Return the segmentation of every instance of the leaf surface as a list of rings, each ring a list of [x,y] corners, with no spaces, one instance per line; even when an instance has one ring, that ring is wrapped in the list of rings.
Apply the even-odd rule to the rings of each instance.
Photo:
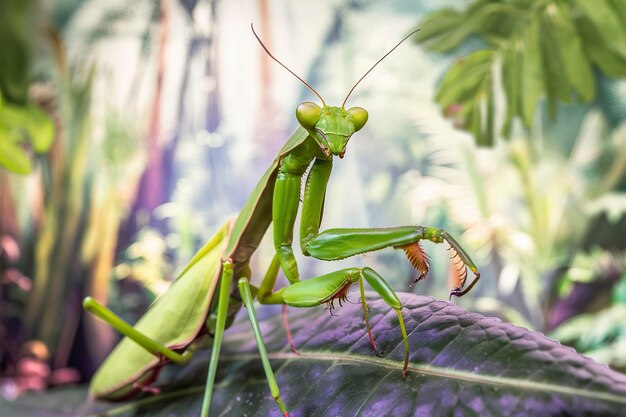
[[[323,308],[290,310],[289,315],[295,342],[302,354],[298,356],[289,351],[279,314],[262,321],[262,329],[281,392],[281,396],[292,416],[373,416],[456,415],[460,416],[553,415],[603,415],[626,416],[626,377],[538,333],[474,313],[450,303],[412,294],[401,294],[411,350],[409,374],[405,380],[402,376],[402,342],[395,313],[377,297],[370,296],[371,320],[375,337],[384,357],[375,356],[366,334],[360,306],[349,304],[334,312],[339,315],[331,317]],[[241,318],[227,333],[211,410],[211,416],[281,416],[269,392],[248,323]],[[121,404],[96,403],[90,406],[90,415],[111,416],[149,415],[154,416],[196,416],[199,412],[209,352],[201,352],[185,367],[169,366],[159,380],[164,393]],[[262,307],[258,312],[267,314],[268,308]]]

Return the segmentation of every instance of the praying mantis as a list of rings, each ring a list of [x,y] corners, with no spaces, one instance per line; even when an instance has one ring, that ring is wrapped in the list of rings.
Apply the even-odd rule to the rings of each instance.
[[[449,244],[462,270],[460,281],[449,295],[462,296],[474,286],[480,275],[475,265],[462,247],[444,230],[432,227],[410,226],[383,228],[339,228],[320,231],[326,189],[335,155],[343,159],[349,139],[367,123],[369,113],[361,107],[345,108],[348,98],[369,72],[416,31],[406,36],[369,69],[351,89],[340,107],[328,106],[314,89],[272,55],[251,26],[254,35],[268,55],[313,91],[321,101],[322,106],[309,102],[301,103],[295,111],[300,126],[284,145],[253,191],[237,217],[223,225],[194,256],[165,294],[158,298],[133,328],[91,297],[85,298],[82,306],[119,331],[125,336],[96,372],[90,384],[90,395],[103,400],[123,400],[149,388],[161,368],[169,362],[186,363],[201,339],[212,338],[212,348],[201,412],[202,417],[208,416],[223,334],[242,304],[246,307],[271,394],[284,416],[289,416],[270,365],[254,306],[255,297],[260,304],[278,304],[284,307],[315,307],[325,304],[334,309],[334,301],[344,302],[351,286],[358,282],[366,329],[375,353],[379,354],[370,327],[364,289],[364,279],[397,314],[404,344],[404,376],[408,367],[409,348],[400,299],[379,273],[370,268],[347,268],[301,281],[292,246],[296,215],[301,204],[300,245],[303,254],[324,261],[337,260],[390,247],[404,250],[410,262],[420,274],[415,283],[425,277],[429,267],[428,259],[419,242],[423,240]],[[259,287],[250,284],[251,271],[248,263],[271,223],[275,254]],[[282,270],[289,283],[286,287],[274,290],[278,274]],[[468,267],[476,275],[471,284],[464,289]],[[301,181],[305,176],[306,180],[301,202]],[[287,324],[287,336],[295,351]]]

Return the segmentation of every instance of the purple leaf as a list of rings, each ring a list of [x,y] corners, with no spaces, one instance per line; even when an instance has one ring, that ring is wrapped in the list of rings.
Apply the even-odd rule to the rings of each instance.
[[[375,295],[369,295],[374,336],[385,357],[379,358],[374,354],[366,333],[360,304],[349,304],[335,311],[338,316],[333,317],[323,309],[290,309],[289,313],[294,339],[302,355],[294,355],[288,346],[279,314],[262,322],[262,329],[283,400],[292,417],[309,416],[526,416],[626,416],[626,377],[538,333],[474,313],[450,303],[412,294],[401,294],[411,351],[408,378],[402,378],[403,347],[396,314]],[[211,409],[211,416],[281,416],[270,395],[247,319],[241,317],[227,332]],[[159,381],[164,393],[121,404],[92,404],[90,411],[116,415],[195,416],[199,414],[209,352],[199,352],[188,366],[166,368]]]

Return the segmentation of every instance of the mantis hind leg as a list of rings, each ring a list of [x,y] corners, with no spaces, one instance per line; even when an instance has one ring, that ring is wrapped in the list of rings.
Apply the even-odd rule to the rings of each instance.
[[[272,295],[273,298],[282,298],[282,303],[296,307],[314,307],[327,303],[332,310],[335,299],[341,302],[346,299],[350,286],[358,281],[362,296],[362,303],[368,335],[377,354],[379,354],[370,328],[367,305],[364,297],[363,280],[364,278],[389,306],[395,310],[397,314],[405,348],[404,357],[403,375],[405,375],[408,366],[409,348],[407,335],[402,313],[402,304],[393,290],[385,280],[375,271],[368,267],[363,268],[347,268],[301,281],[279,290]]]
[[[288,417],[289,416],[285,407],[281,400],[278,386],[268,357],[257,318],[253,303],[253,299],[247,278],[240,278],[238,282],[238,286],[244,304],[247,310],[256,341],[263,366],[271,393],[277,404],[284,416]]]
[[[285,305],[297,307],[313,307],[328,302],[332,307],[332,303],[336,298],[341,303],[350,285],[359,280],[360,293],[367,333],[376,354],[380,357],[380,353],[377,347],[370,327],[368,309],[365,298],[363,282],[363,277],[389,306],[396,310],[403,339],[405,351],[405,357],[403,371],[405,377],[408,364],[409,346],[403,317],[401,313],[402,305],[399,299],[391,287],[377,272],[370,268],[348,268],[294,283],[289,286],[273,292],[280,266],[278,253],[273,259],[258,290],[257,297],[261,304],[283,304],[283,319],[287,333],[287,337],[294,353],[298,354],[291,336],[285,312]],[[257,338],[257,342],[261,339]]]
[[[201,412],[201,417],[208,417],[214,383],[222,341],[228,310],[228,304],[230,296],[230,291],[233,275],[233,270],[232,261],[226,259],[223,263],[220,283],[217,312],[217,318],[215,326],[215,331],[211,355],[207,377],[204,394]]]
[[[257,292],[257,299],[262,304],[283,304],[282,315],[287,338],[289,344],[292,350],[295,354],[299,354],[292,337],[287,315],[286,305],[280,293],[273,293],[273,292],[280,266],[279,254],[276,253]]]
[[[158,357],[166,358],[177,364],[182,364],[186,362],[191,358],[192,354],[188,351],[181,354],[168,348],[161,343],[153,339],[136,329],[114,313],[91,297],[86,297],[83,301],[83,308],[101,319],[125,336],[129,338],[149,352]]]
[[[402,306],[398,298],[389,285],[377,272],[367,266],[362,271],[362,275],[365,279],[382,298],[389,305],[396,311],[398,317],[400,329],[402,334],[404,347],[404,362],[402,374],[406,377],[409,355],[409,349],[408,338],[405,325],[402,314]],[[359,278],[359,284],[362,304],[368,336],[372,344],[377,355],[380,355],[375,343],[369,324],[368,309],[365,299],[363,279]]]

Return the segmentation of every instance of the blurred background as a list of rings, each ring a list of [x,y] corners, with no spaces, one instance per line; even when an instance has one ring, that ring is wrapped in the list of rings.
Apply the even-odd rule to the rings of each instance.
[[[81,298],[90,294],[133,323],[215,230],[237,212],[284,142],[297,128],[294,111],[299,102],[317,100],[305,86],[267,57],[250,32],[251,21],[271,52],[316,88],[328,104],[338,105],[363,73],[406,34],[418,27],[422,30],[380,64],[359,86],[347,104],[367,108],[370,122],[351,140],[345,158],[335,163],[326,200],[323,228],[412,225],[440,226],[454,235],[478,264],[483,276],[471,293],[454,301],[466,308],[545,333],[622,372],[626,370],[626,0],[373,1],[203,0],[2,0],[0,12],[0,396],[10,400],[24,391],[87,381],[119,336],[81,310]],[[325,263],[299,257],[303,278],[350,266],[372,265],[397,289],[446,299],[459,278],[445,246],[426,244],[432,267],[427,279],[410,288],[416,274],[400,251],[388,250],[341,262]],[[272,257],[271,242],[265,242],[252,261],[257,281]]]

